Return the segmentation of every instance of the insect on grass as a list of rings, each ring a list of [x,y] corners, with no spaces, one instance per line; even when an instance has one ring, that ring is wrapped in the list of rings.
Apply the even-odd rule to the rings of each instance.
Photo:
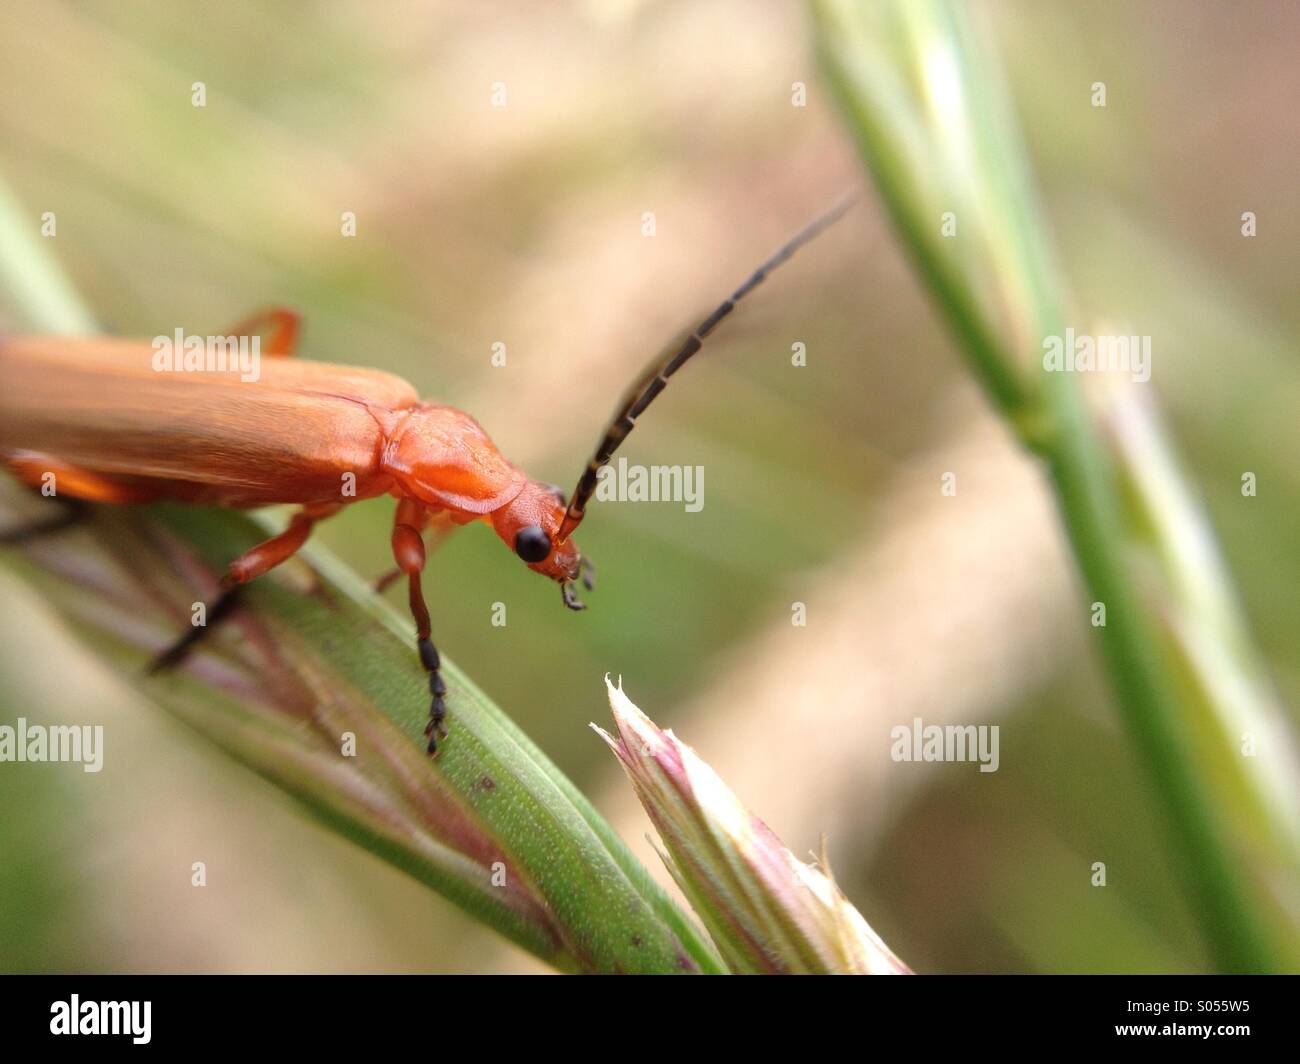
[[[289,503],[301,506],[285,530],[232,560],[223,578],[224,593],[208,612],[209,626],[190,630],[155,661],[155,669],[178,663],[207,628],[231,610],[236,589],[288,560],[305,544],[315,524],[354,502],[389,494],[398,500],[391,539],[396,578],[406,575],[420,661],[430,677],[429,754],[446,734],[446,692],[421,579],[427,558],[425,535],[484,520],[529,568],[559,584],[566,608],[584,609],[575,587],[592,588],[594,569],[573,540],[599,476],[644,412],[734,307],[778,266],[847,211],[847,201],[818,218],[782,246],[666,356],[655,360],[627,391],[570,494],[531,478],[503,457],[479,423],[465,411],[420,398],[409,383],[387,372],[294,359],[300,319],[289,309],[271,309],[238,324],[231,334],[266,333],[266,356],[253,381],[205,365],[187,373],[159,373],[149,342],[20,335],[0,339],[0,458],[22,482],[36,488],[54,482],[58,497],[78,503],[135,504],[163,500],[243,508]],[[22,532],[46,533],[65,521],[48,519]]]

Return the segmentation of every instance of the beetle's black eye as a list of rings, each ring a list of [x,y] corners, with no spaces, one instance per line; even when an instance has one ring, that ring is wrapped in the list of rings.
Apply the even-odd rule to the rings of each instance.
[[[552,545],[549,537],[541,527],[536,525],[529,525],[520,529],[515,538],[514,548],[518,556],[527,563],[538,563],[542,561],[550,554]]]

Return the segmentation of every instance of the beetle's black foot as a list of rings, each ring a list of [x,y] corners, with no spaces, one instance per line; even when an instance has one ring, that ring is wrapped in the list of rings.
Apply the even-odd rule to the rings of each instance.
[[[425,734],[428,739],[427,751],[430,756],[436,755],[438,747],[438,740],[447,738],[448,730],[443,721],[445,714],[445,709],[440,703],[436,703],[431,709],[430,719],[425,729]]]
[[[432,674],[430,678],[430,685],[432,696],[430,711],[430,718],[423,733],[432,739],[437,738],[446,738],[448,733],[445,721],[447,713],[444,699],[445,687],[439,674]]]
[[[427,752],[431,757],[437,753],[437,740],[447,738],[448,730],[444,722],[447,714],[444,698],[447,688],[440,674],[440,656],[430,639],[423,638],[418,641],[418,645],[421,662],[429,672],[429,688],[431,696],[430,718],[424,732],[428,740]]]
[[[190,627],[170,646],[153,659],[146,669],[147,675],[154,675],[178,664],[188,655],[195,645],[200,640],[226,616],[236,604],[242,585],[237,585],[223,591],[216,601],[206,611],[206,624]]]

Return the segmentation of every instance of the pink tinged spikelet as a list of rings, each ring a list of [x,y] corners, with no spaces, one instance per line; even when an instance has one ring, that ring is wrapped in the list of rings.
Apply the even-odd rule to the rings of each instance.
[[[661,730],[606,678],[617,734],[613,736],[593,725],[621,762],[663,843],[655,847],[733,971],[743,973],[872,974],[910,974],[909,970],[880,939],[834,883],[824,851],[818,865],[800,862],[762,821],[750,814],[716,773],[670,730]]]

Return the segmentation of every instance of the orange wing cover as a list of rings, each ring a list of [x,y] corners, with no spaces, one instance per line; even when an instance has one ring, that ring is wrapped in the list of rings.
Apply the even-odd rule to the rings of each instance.
[[[170,371],[154,369],[154,350],[148,342],[49,337],[12,337],[0,340],[0,457],[35,453],[181,500],[234,506],[337,501],[344,473],[355,473],[358,499],[384,493],[392,483],[377,467],[385,438],[399,414],[419,402],[414,390],[405,380],[380,371],[279,357],[261,357],[257,380],[243,381],[238,371],[214,370]]]

